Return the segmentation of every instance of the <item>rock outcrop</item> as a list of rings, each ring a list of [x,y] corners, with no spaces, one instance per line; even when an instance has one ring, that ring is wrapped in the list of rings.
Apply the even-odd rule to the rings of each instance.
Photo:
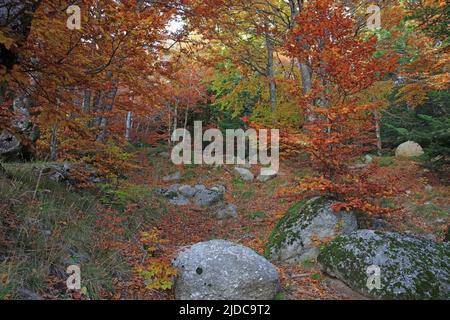
[[[173,263],[179,274],[175,286],[175,295],[177,300],[270,300],[275,298],[280,288],[280,282],[278,273],[274,266],[263,257],[249,248],[225,240],[215,240],[196,244],[180,253]]]

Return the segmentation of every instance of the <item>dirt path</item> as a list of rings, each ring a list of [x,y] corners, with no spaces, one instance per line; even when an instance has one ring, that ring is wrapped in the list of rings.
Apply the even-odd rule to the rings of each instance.
[[[271,231],[278,220],[290,206],[291,202],[281,199],[277,194],[281,187],[296,181],[297,177],[293,176],[288,168],[282,168],[280,177],[266,184],[256,183],[243,183],[234,179],[229,170],[200,167],[181,169],[185,178],[181,183],[191,185],[203,184],[207,186],[220,184],[225,186],[227,190],[225,197],[227,202],[237,205],[239,210],[239,218],[220,222],[212,215],[212,211],[194,206],[177,207],[167,204],[166,211],[154,224],[142,226],[142,232],[156,227],[163,242],[158,248],[157,254],[160,259],[169,263],[176,255],[180,249],[198,242],[214,239],[226,239],[249,247],[262,254]],[[282,299],[358,299],[362,297],[355,294],[343,284],[325,277],[316,268],[303,266],[291,267],[277,266],[281,276],[283,290]],[[167,164],[167,159],[155,159],[151,164],[144,153],[139,153],[138,162],[142,167],[130,177],[133,183],[154,187],[166,187],[171,184],[162,181],[160,178],[174,169]],[[153,299],[174,299],[173,292],[152,290],[146,288],[141,277],[137,274],[129,282],[116,284],[124,295],[116,298]],[[150,262],[146,257],[139,245],[129,247],[128,257],[133,264],[138,267]]]

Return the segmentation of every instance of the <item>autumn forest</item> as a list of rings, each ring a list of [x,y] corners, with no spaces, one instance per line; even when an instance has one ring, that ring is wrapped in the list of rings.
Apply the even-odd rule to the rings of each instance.
[[[449,40],[450,2],[443,0],[0,0],[0,300],[274,300],[448,300],[450,296],[450,68]],[[179,308],[178,315],[212,315],[212,308]],[[260,306],[232,309],[242,315],[271,314]]]

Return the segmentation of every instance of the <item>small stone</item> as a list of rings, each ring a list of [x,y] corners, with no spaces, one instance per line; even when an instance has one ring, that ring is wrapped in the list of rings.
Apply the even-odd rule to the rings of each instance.
[[[364,163],[367,164],[371,164],[373,161],[374,160],[372,156],[370,155],[365,155],[364,158]]]
[[[43,298],[38,294],[30,290],[25,288],[22,288],[18,290],[19,295],[25,300],[32,300],[30,301],[37,300],[43,300]]]
[[[278,173],[278,172],[272,169],[266,168],[262,168],[258,177],[257,180],[261,182],[266,182],[277,177]]]
[[[246,163],[240,164],[238,162],[236,166],[242,168],[247,169],[251,169],[252,167],[252,166],[249,161],[244,162]]]
[[[236,218],[238,217],[237,206],[233,204],[229,204],[219,210],[216,215],[219,220],[223,220],[231,218]]]
[[[176,181],[180,180],[182,176],[180,171],[178,171],[174,173],[167,176],[163,178],[163,181],[168,182],[172,181]]]
[[[210,207],[219,203],[223,201],[224,195],[223,193],[217,191],[205,189],[197,192],[194,198],[194,202],[199,206],[204,207]]]
[[[245,181],[252,181],[254,180],[254,176],[252,172],[249,170],[244,168],[236,167],[234,169],[235,173],[236,173]]]

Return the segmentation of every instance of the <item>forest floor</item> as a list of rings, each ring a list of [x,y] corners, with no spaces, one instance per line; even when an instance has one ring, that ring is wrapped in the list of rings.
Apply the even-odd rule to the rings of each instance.
[[[5,166],[14,177],[0,179],[0,299],[30,298],[30,292],[46,299],[70,298],[75,299],[174,299],[173,290],[149,289],[141,271],[156,262],[168,266],[179,250],[194,243],[214,239],[226,239],[245,245],[262,254],[272,229],[295,200],[282,193],[284,189],[294,186],[305,177],[313,173],[307,161],[301,159],[281,161],[280,176],[267,182],[244,182],[233,174],[232,167],[194,166],[175,167],[166,156],[161,156],[159,149],[140,148],[136,150],[133,162],[136,168],[127,174],[128,179],[120,190],[113,190],[115,209],[107,205],[110,200],[103,194],[78,193],[71,188],[62,187],[46,181],[36,183],[36,177],[23,178],[31,165],[13,164]],[[394,231],[425,234],[441,241],[450,222],[450,192],[445,177],[439,176],[422,167],[417,161],[382,157],[374,159],[380,167],[379,178],[390,179],[392,174],[399,174],[402,178],[394,182],[406,190],[406,194],[384,205],[402,205],[402,211],[397,215],[383,218]],[[277,265],[282,281],[282,293],[277,299],[365,299],[340,282],[323,275],[313,261],[294,266]],[[169,186],[175,183],[210,186],[221,185],[226,187],[225,201],[238,207],[238,218],[219,222],[212,211],[192,205],[182,207],[170,205],[166,200],[155,196],[153,190]],[[66,291],[64,270],[71,259],[83,266],[83,291],[74,293]],[[165,182],[162,178],[178,170],[183,174],[179,182]],[[155,235],[150,245],[144,239],[143,234]],[[115,250],[115,254],[104,250],[104,244]],[[154,247],[149,255],[148,246]],[[253,171],[257,173],[259,168],[255,167]]]
[[[233,174],[232,167],[190,166],[176,169],[166,158],[151,154],[149,161],[149,155],[143,152],[138,152],[136,160],[140,167],[130,178],[133,183],[149,186],[153,188],[168,187],[176,183],[191,185],[203,184],[207,186],[222,185],[226,187],[225,202],[237,205],[239,215],[237,219],[221,221],[214,216],[213,209],[206,209],[191,205],[182,207],[167,204],[167,212],[152,225],[146,226],[148,228],[156,227],[164,244],[159,247],[157,255],[169,261],[176,257],[177,252],[182,248],[198,242],[216,239],[226,239],[249,247],[262,254],[271,232],[278,221],[295,201],[282,193],[286,188],[293,187],[306,176],[313,174],[306,160],[287,160],[282,162],[279,176],[267,182],[244,182]],[[450,222],[449,216],[450,208],[449,198],[450,190],[442,184],[442,180],[428,170],[421,168],[418,163],[405,159],[401,160],[390,157],[376,159],[380,167],[380,177],[388,179],[392,174],[401,174],[402,180],[396,183],[407,191],[406,195],[386,205],[399,205],[403,207],[401,214],[391,217],[384,217],[390,227],[396,231],[430,235],[438,239],[443,237]],[[281,275],[283,291],[279,299],[341,299],[366,299],[338,280],[330,278],[320,272],[316,264],[312,261],[295,266],[280,265],[276,266]],[[133,298],[146,299],[174,299],[172,291],[162,292],[145,288],[141,279],[133,281],[134,289],[124,291],[124,296],[132,292]],[[164,182],[162,178],[175,171],[182,171],[182,180],[174,182]],[[256,175],[259,171],[259,167],[255,166],[251,169]],[[127,256],[134,256],[142,262],[138,252]]]

